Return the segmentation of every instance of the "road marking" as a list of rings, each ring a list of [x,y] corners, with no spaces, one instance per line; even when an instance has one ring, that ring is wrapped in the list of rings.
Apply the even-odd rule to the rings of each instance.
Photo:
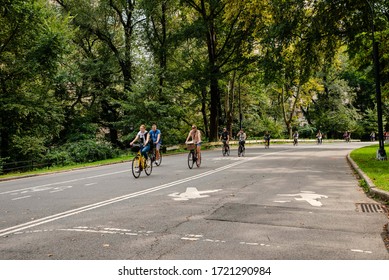
[[[300,201],[306,201],[313,206],[317,207],[321,207],[322,205],[322,204],[319,200],[322,198],[328,198],[328,196],[319,194],[314,193],[316,192],[308,191],[303,191],[297,194],[278,194],[278,196],[284,196],[291,197],[295,197],[295,199],[295,200]],[[300,196],[300,198],[296,198],[298,196]]]
[[[15,190],[3,192],[0,193],[0,195],[9,194],[20,192],[31,192],[42,191],[51,189],[53,188],[46,188],[49,187],[59,185],[65,185],[67,184],[85,180],[98,178],[102,177],[115,175],[128,172],[128,168],[127,170],[120,171],[91,176],[82,178],[75,179],[59,182],[52,183],[38,186],[31,187]]]
[[[215,158],[212,158],[213,161],[239,161],[243,159],[243,157],[219,157]]]
[[[58,187],[51,189],[53,190],[49,192],[51,193],[54,193],[63,191],[67,189],[72,188],[72,186],[60,186],[62,187]]]
[[[363,253],[372,254],[372,251],[367,251],[356,249],[351,249],[352,253],[353,252]]]
[[[182,193],[181,194],[177,192],[168,195],[171,197],[173,197],[174,200],[179,201],[186,201],[190,199],[202,198],[209,197],[209,195],[202,195],[208,193],[212,193],[217,192],[223,190],[221,189],[212,190],[204,191],[198,191],[197,188],[193,187],[190,187],[186,189],[186,192]]]
[[[231,168],[241,164],[246,163],[259,158],[268,156],[274,154],[284,153],[289,150],[294,150],[292,149],[286,149],[281,151],[264,154],[255,157],[247,158],[241,161],[236,162],[202,173],[189,177],[172,182],[133,193],[117,197],[96,203],[88,205],[49,216],[0,230],[0,237],[5,236],[20,231],[58,220],[88,211],[89,211],[126,200],[137,197],[165,189],[202,178]],[[108,174],[103,174],[90,177],[87,179],[99,177],[108,176]],[[111,175],[125,172],[129,172],[128,170],[124,171],[109,173]],[[68,182],[72,182],[77,181],[82,179],[77,179],[73,180],[69,180]],[[45,186],[54,185],[54,184],[43,185]]]
[[[14,198],[12,199],[13,201],[18,200],[19,200],[31,197],[30,195],[28,196],[26,196]]]

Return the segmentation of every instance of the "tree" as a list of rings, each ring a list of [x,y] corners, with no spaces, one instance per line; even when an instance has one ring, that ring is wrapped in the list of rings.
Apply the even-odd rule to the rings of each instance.
[[[80,30],[83,36],[75,41],[89,57],[91,61],[90,65],[97,70],[98,65],[103,66],[102,69],[110,71],[109,80],[104,75],[104,70],[97,74],[93,79],[97,78],[96,84],[99,84],[99,98],[93,99],[99,101],[100,109],[100,122],[109,129],[110,141],[117,146],[121,146],[117,124],[120,120],[123,114],[121,103],[127,101],[133,90],[135,68],[134,63],[135,43],[135,33],[138,23],[144,20],[137,12],[136,1],[119,0],[101,1],[85,1],[81,2],[72,0],[55,0],[65,12],[72,15],[74,26]],[[116,68],[120,70],[120,79],[117,78]],[[108,70],[104,63],[108,63],[112,68]],[[114,58],[116,65],[112,65],[112,58]]]
[[[218,139],[218,127],[220,122],[221,110],[221,91],[219,81],[227,74],[238,67],[243,67],[247,62],[245,55],[252,52],[252,44],[251,36],[255,21],[255,16],[251,18],[251,24],[247,25],[247,21],[243,21],[241,17],[246,16],[245,11],[246,5],[234,5],[238,2],[226,0],[222,1],[210,0],[182,0],[188,7],[192,8],[193,14],[193,19],[192,23],[197,25],[200,32],[194,33],[201,36],[197,38],[203,40],[207,48],[207,79],[209,83],[210,107],[209,130],[210,141]]]
[[[0,7],[0,71],[0,132],[1,144],[0,157],[8,157],[12,160],[38,159],[43,156],[52,139],[59,135],[64,117],[60,101],[55,98],[53,84],[60,62],[68,44],[69,35],[66,30],[67,20],[61,22],[46,5],[46,1],[41,0],[17,1],[0,0]]]

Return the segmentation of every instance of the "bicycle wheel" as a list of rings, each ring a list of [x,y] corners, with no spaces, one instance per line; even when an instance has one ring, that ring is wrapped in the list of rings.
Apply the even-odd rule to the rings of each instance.
[[[242,147],[243,146],[239,145],[238,152],[238,156],[239,158],[242,154]]]
[[[242,147],[242,150],[241,155],[244,156],[245,154],[245,147]]]
[[[222,155],[225,156],[226,154],[226,147],[224,144],[222,150]]]
[[[159,159],[157,160],[156,158],[155,161],[156,166],[160,166],[162,161],[162,154],[160,150],[159,155]]]
[[[226,153],[228,157],[230,154],[230,148],[228,145],[226,148]]]
[[[139,178],[141,171],[140,160],[139,156],[137,156],[133,159],[132,164],[132,173],[135,178]]]
[[[201,154],[200,157],[196,156],[196,166],[199,167],[200,167],[201,163]]]
[[[190,151],[188,155],[188,165],[189,169],[192,169],[194,164],[194,151]]]
[[[153,162],[149,156],[148,158],[145,162],[145,169],[144,169],[147,176],[149,176],[152,172],[152,164]]]

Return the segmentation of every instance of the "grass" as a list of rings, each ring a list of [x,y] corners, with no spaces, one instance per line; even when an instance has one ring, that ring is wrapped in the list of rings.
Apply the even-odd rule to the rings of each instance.
[[[93,167],[103,165],[107,165],[112,164],[119,163],[131,160],[133,157],[133,155],[120,155],[122,156],[116,158],[98,161],[94,162],[86,163],[72,164],[74,165],[59,166],[47,167],[33,170],[25,172],[14,172],[8,173],[4,175],[0,175],[0,179],[15,178],[15,177],[30,176],[42,174],[52,173],[71,170],[74,169]]]
[[[31,176],[58,172],[67,171],[71,170],[76,169],[106,165],[120,163],[132,160],[135,154],[131,153],[129,154],[124,154],[116,158],[87,163],[82,163],[70,165],[62,166],[57,166],[42,168],[37,169],[26,172],[17,172],[9,173],[2,175],[0,175],[0,179],[8,179],[26,176]],[[184,153],[188,152],[184,149],[176,149],[178,150],[168,151],[164,156],[168,154],[175,154]]]
[[[389,191],[389,161],[380,161],[376,159],[376,153],[378,149],[379,145],[373,145],[371,146],[365,147],[352,151],[350,155],[351,157],[357,164],[361,169],[373,182],[377,188],[387,191]]]

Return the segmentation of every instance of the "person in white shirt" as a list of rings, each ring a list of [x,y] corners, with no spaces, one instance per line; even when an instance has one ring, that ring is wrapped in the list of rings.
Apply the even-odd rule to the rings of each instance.
[[[150,136],[144,125],[143,124],[140,126],[140,130],[133,141],[130,144],[131,147],[138,139],[141,145],[141,152],[142,154],[145,158],[147,161],[148,156],[147,154],[150,149]]]

